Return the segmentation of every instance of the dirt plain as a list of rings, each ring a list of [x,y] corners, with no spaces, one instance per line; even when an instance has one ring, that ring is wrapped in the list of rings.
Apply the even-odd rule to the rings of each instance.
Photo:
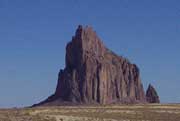
[[[151,104],[145,105],[118,105],[86,106],[65,106],[47,107],[25,108],[2,109],[0,111],[0,121],[180,121],[180,104]]]

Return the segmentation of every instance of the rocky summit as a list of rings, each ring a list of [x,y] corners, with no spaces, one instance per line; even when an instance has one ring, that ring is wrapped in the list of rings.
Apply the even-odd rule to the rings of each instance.
[[[146,92],[146,94],[147,102],[152,103],[160,103],[160,100],[158,95],[154,87],[153,87],[150,83]]]
[[[60,105],[69,104],[67,105],[74,104],[102,104],[123,103],[142,103],[146,102],[146,98],[143,87],[140,77],[140,72],[138,68],[135,64],[130,63],[126,58],[119,56],[107,48],[105,46],[96,33],[92,28],[88,26],[84,27],[80,25],[76,31],[75,36],[73,36],[71,41],[67,44],[66,49],[66,64],[64,69],[59,72],[57,88],[54,94],[44,101],[36,105]]]

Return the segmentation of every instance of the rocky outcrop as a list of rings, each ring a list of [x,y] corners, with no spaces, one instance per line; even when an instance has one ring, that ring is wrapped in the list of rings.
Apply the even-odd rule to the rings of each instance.
[[[158,95],[154,87],[150,84],[148,87],[148,88],[146,92],[146,96],[147,102],[152,103],[160,103],[160,100]]]
[[[67,44],[66,51],[66,64],[65,69],[59,71],[58,82],[57,87],[55,93],[46,100],[40,103],[39,105],[51,105],[72,104],[99,104],[122,103],[131,103],[146,102],[146,99],[140,77],[140,72],[138,68],[135,64],[131,64],[127,59],[117,55],[113,52],[105,47],[105,46],[92,28],[88,26],[85,27],[79,26],[76,31],[75,36],[72,37],[72,41]]]

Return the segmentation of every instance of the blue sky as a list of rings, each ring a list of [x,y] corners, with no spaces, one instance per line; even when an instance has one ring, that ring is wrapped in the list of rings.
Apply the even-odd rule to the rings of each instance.
[[[74,34],[75,30],[79,24],[86,25],[91,25],[103,41],[106,46],[118,54],[128,58],[132,63],[136,63],[140,69],[141,73],[141,77],[145,90],[150,82],[157,88],[157,90],[163,103],[173,103],[180,102],[180,53],[180,6],[180,0],[25,0],[0,0],[0,107],[18,107],[30,105],[38,102],[44,99],[54,92],[57,84],[57,76],[60,69],[64,67],[65,46],[71,39]]]

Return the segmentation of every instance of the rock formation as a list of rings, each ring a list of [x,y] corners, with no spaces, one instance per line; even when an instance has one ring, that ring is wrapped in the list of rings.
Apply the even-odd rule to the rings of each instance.
[[[140,72],[138,68],[135,64],[131,64],[127,59],[117,55],[113,52],[105,47],[105,46],[92,28],[88,26],[85,27],[79,26],[76,31],[75,36],[72,37],[72,41],[67,44],[66,49],[66,65],[64,69],[59,72],[57,88],[54,94],[44,101],[37,105],[51,105],[74,104],[100,104],[123,103],[131,103],[146,102],[146,98],[144,92],[143,86],[141,82],[140,76]]]
[[[154,87],[153,87],[150,83],[146,92],[146,96],[147,102],[152,103],[160,103],[160,100],[158,95]]]

